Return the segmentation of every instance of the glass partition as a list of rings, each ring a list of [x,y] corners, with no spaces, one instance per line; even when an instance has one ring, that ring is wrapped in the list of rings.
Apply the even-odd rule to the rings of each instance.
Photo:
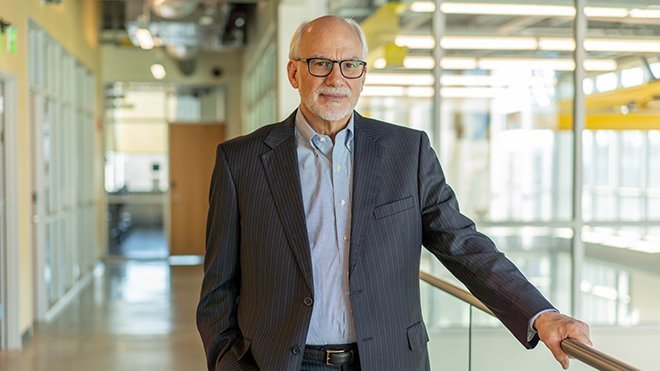
[[[68,290],[72,288],[83,274],[90,271],[97,258],[96,220],[97,214],[97,188],[94,164],[96,160],[95,151],[96,110],[95,103],[95,77],[87,68],[35,23],[29,21],[29,58],[30,108],[33,160],[32,189],[34,195],[30,212],[34,220],[34,262],[37,291],[35,297],[37,317],[42,320],[49,307],[61,299]]]
[[[442,77],[440,94],[442,109],[438,147],[448,180],[455,190],[463,212],[481,222],[513,222],[565,221],[570,219],[571,192],[572,132],[560,129],[560,122],[571,119],[572,100],[574,93],[572,52],[559,40],[570,39],[573,34],[573,17],[570,13],[572,1],[557,1],[551,6],[504,1],[486,3],[442,2],[440,10],[444,19],[444,32],[440,38]]]
[[[607,1],[608,14],[588,15],[587,38],[584,43],[588,58],[607,58],[615,61],[616,67],[613,71],[588,71],[585,81],[586,130],[583,135],[584,155],[583,169],[584,187],[582,202],[584,213],[583,239],[586,257],[582,270],[583,278],[580,288],[582,295],[582,316],[595,324],[623,326],[656,326],[660,324],[657,295],[650,293],[660,280],[660,233],[660,178],[657,170],[660,166],[660,105],[658,101],[660,63],[658,58],[660,26],[656,1],[632,0],[624,3]],[[604,7],[603,1],[587,0],[586,7]]]
[[[526,350],[511,334],[502,324],[498,323],[488,327],[478,325],[482,318],[491,316],[475,308],[473,309],[474,323],[471,332],[471,370],[518,371],[532,370],[539,371],[553,371],[561,369],[560,365],[554,358],[551,352],[540,342],[534,350]],[[593,370],[593,368],[583,363],[573,359],[570,363],[570,370]]]
[[[470,370],[470,339],[469,335],[470,313],[470,305],[462,302],[425,282],[421,281],[421,298],[423,315],[429,337],[428,349],[431,369],[464,370]]]

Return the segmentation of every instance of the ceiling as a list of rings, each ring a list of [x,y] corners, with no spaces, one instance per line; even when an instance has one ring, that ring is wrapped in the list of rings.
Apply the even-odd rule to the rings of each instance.
[[[100,42],[128,47],[140,47],[135,30],[144,29],[149,31],[156,48],[162,47],[168,56],[174,60],[184,75],[190,75],[195,71],[197,60],[201,52],[216,52],[240,49],[247,41],[247,27],[254,17],[254,9],[257,1],[197,0],[102,0],[102,27]]]
[[[540,14],[531,15],[529,9],[521,14],[496,14],[507,12],[502,9],[509,5],[519,6],[523,5],[556,7],[558,12],[572,10],[573,0],[553,0],[541,2],[529,0],[454,0],[442,2],[445,22],[442,33],[443,37],[519,37],[572,39],[574,35],[574,25],[575,19],[574,15]],[[598,9],[628,11],[635,9],[658,13],[653,17],[611,16],[596,15],[588,17],[587,38],[660,41],[660,3],[654,0],[632,0],[628,1],[586,0],[587,7]],[[381,14],[386,6],[396,7],[396,19],[389,28],[379,30],[378,36],[382,38],[382,33],[392,30],[392,38],[397,34],[432,36],[432,13],[411,11],[412,0],[393,3],[382,0],[329,0],[329,7],[332,13],[362,22],[378,17],[378,25],[382,26],[388,19]],[[539,48],[524,49],[488,48],[488,46],[473,48],[467,46],[444,48],[444,56],[451,57],[492,58],[572,58],[573,49],[559,50]],[[589,58],[603,58],[614,59],[625,64],[627,60],[645,58],[655,61],[660,54],[660,50],[656,51],[652,49],[648,51],[604,50],[593,50],[586,53]],[[476,11],[471,14],[467,11],[452,10],[450,6],[478,5],[474,3],[492,5],[491,11]],[[404,53],[414,56],[431,56],[432,50],[423,48],[409,48]],[[381,45],[369,39],[370,50]]]

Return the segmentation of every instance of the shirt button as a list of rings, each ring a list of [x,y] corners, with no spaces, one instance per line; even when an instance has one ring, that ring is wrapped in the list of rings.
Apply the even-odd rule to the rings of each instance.
[[[338,173],[341,169],[341,166],[339,165],[336,166],[336,170]]]
[[[348,236],[344,236],[343,239],[344,241],[348,241]]]
[[[343,206],[344,206],[346,202],[344,201],[346,200],[341,200],[340,204]]]
[[[320,140],[321,142],[325,142],[325,138],[323,137],[321,137]]]
[[[302,347],[300,346],[294,346],[292,349],[292,353],[297,355],[298,354],[302,352]]]
[[[313,302],[313,299],[310,297],[305,297],[303,301],[304,305],[310,307],[308,306],[312,306]]]

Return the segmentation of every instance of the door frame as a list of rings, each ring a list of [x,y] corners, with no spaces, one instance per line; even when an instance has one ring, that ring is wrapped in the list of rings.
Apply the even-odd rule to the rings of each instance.
[[[43,138],[44,106],[46,100],[44,94],[30,88],[28,107],[30,113],[31,143],[32,148],[31,173],[32,179],[30,189],[30,208],[31,242],[33,278],[33,321],[45,321],[48,310],[48,303],[45,273],[45,254],[45,226],[44,222],[45,208],[44,179],[44,159],[42,142]]]
[[[5,322],[3,338],[0,348],[13,349],[20,348],[22,344],[19,313],[20,309],[19,282],[20,284],[19,268],[20,264],[19,255],[20,246],[18,232],[19,228],[18,183],[18,150],[17,109],[18,105],[17,96],[17,86],[16,79],[11,75],[0,70],[0,78],[4,83],[5,104],[4,137],[4,143],[5,201],[5,241],[0,241],[0,249],[4,250],[4,265],[0,272],[4,272],[3,279],[5,284],[4,297],[5,309],[4,318]]]

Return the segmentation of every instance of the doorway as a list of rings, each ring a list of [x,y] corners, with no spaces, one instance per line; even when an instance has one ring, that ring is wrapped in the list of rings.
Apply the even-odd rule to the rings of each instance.
[[[168,259],[172,261],[199,262],[204,250],[205,219],[208,205],[208,190],[217,144],[225,139],[225,88],[218,86],[160,86],[118,83],[106,86],[107,110],[105,125],[105,187],[108,197],[108,243],[110,256],[127,259]]]
[[[171,216],[170,237],[170,255],[190,255],[203,256],[205,251],[205,234],[206,218],[208,207],[208,191],[215,159],[216,146],[225,139],[225,126],[220,123],[204,123],[200,124],[180,123],[169,124],[170,151],[169,157],[171,181],[170,186],[170,212]]]

